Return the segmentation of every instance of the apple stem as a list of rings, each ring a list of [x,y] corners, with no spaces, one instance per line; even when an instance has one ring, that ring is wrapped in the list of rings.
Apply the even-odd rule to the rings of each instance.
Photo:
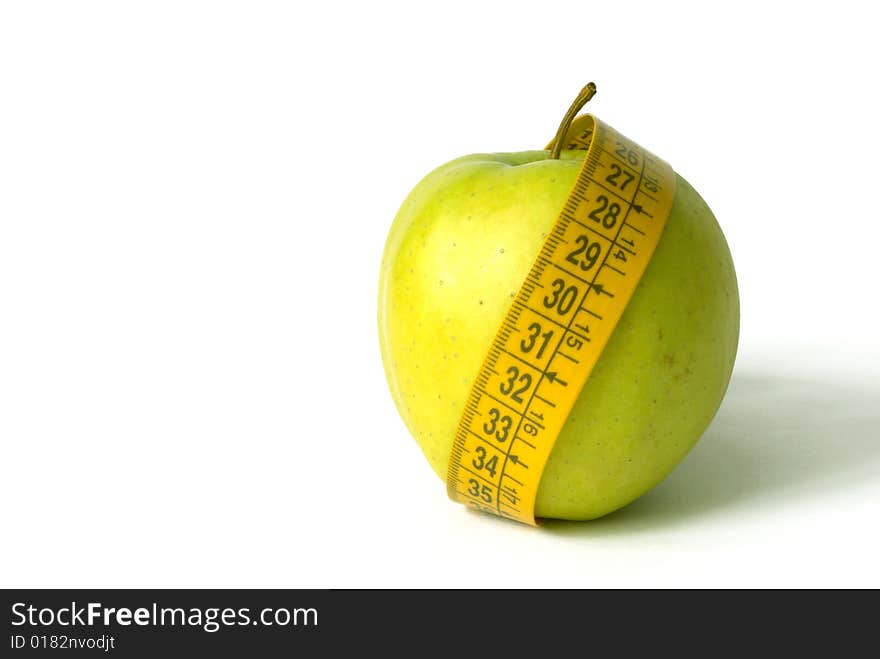
[[[577,114],[582,108],[596,93],[596,83],[590,82],[582,89],[566,113],[561,122],[557,131],[549,158],[552,159],[558,159],[561,151],[565,136],[572,122]]]

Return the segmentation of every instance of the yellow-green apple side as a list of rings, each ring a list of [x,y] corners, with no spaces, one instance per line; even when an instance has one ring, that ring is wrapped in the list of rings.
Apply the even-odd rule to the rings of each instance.
[[[412,190],[393,221],[381,265],[378,319],[382,355],[388,383],[399,413],[438,476],[444,480],[456,428],[475,377],[498,328],[576,179],[584,151],[563,151],[560,159],[549,159],[547,150],[515,153],[477,154],[457,159],[434,170]],[[602,516],[631,502],[663,479],[697,442],[718,408],[727,387],[735,359],[739,329],[739,299],[733,262],[722,231],[704,200],[678,175],[673,207],[656,252],[556,442],[541,480],[536,505],[537,517],[585,520]]]

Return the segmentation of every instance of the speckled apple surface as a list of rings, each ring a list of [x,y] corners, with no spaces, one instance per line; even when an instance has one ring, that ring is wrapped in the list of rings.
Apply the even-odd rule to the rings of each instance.
[[[444,164],[424,178],[404,201],[390,229],[381,267],[379,301],[379,335],[386,376],[398,411],[437,474],[444,480],[454,433],[473,381],[497,329],[574,182],[581,164],[582,152],[564,152],[559,160],[548,160],[546,150],[515,153],[475,154]],[[678,176],[673,208],[653,258],[557,440],[541,480],[536,505],[536,516],[578,520],[600,517],[631,502],[663,479],[697,442],[721,403],[733,368],[739,334],[739,300],[733,263],[723,234],[708,206],[685,180]]]

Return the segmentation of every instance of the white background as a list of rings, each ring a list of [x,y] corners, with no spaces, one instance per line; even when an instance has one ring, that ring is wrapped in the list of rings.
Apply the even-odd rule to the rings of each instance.
[[[662,586],[880,586],[880,346],[877,305],[880,185],[876,25],[864,3],[458,2],[433,3],[8,2],[0,14],[0,585],[121,587]],[[452,503],[396,414],[382,373],[375,317],[379,263],[390,220],[410,188],[432,167],[467,152],[537,148],[548,140],[572,97],[588,79],[599,85],[590,110],[672,163],[708,200],[726,233],[737,265],[742,303],[741,349],[728,397],[700,444],[664,483],[625,510],[592,524],[552,524],[537,530],[472,513]]]

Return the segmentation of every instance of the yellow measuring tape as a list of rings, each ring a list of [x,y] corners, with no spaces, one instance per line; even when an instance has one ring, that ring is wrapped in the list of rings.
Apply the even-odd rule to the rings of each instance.
[[[583,166],[553,227],[502,322],[473,385],[455,435],[446,479],[449,498],[490,513],[536,526],[535,505],[542,472],[561,429],[651,259],[671,210],[675,181],[672,167],[589,114],[576,118],[567,131],[566,148],[586,150]]]

